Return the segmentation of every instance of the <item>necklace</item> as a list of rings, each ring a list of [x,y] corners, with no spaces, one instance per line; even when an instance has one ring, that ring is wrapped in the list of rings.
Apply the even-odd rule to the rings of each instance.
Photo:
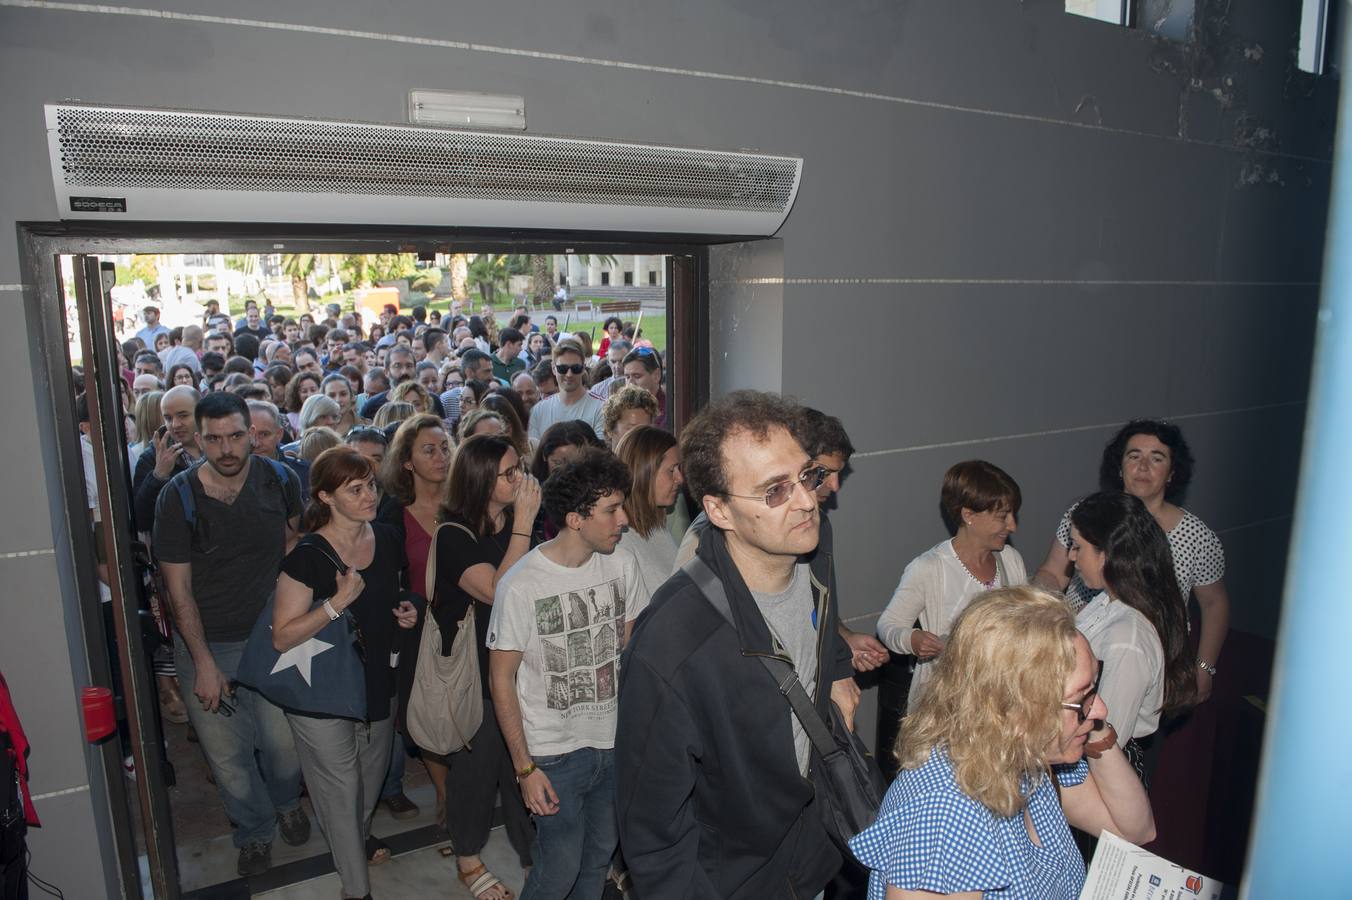
[[[993,589],[998,586],[999,576],[999,570],[997,566],[995,573],[989,581],[985,581],[979,578],[966,566],[957,550],[954,544],[954,554],[967,576],[986,589]]]

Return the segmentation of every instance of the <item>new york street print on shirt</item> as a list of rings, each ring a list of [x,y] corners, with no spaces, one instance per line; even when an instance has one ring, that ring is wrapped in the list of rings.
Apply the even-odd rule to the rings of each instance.
[[[621,630],[625,620],[625,602],[622,580],[612,579],[581,591],[571,591],[535,599],[535,622],[542,648],[547,685],[546,708],[569,713],[577,708],[614,701]]]

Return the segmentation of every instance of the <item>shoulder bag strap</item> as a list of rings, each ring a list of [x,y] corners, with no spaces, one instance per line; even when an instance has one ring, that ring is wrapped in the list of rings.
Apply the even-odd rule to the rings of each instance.
[[[425,576],[424,585],[427,592],[426,600],[429,608],[434,605],[437,549],[439,533],[443,527],[454,527],[464,532],[477,543],[477,537],[468,527],[458,522],[442,522],[437,525],[432,534],[425,570]]]
[[[327,543],[314,539],[314,535],[306,535],[297,542],[297,547],[303,546],[315,550],[327,558],[339,574],[345,573],[348,567],[332,552]]]
[[[758,659],[772,676],[780,693],[784,696],[818,753],[824,757],[839,750],[838,745],[804,689],[793,667],[779,659],[758,654]],[[736,626],[731,614],[730,604],[723,584],[703,560],[696,555],[682,567],[714,608],[736,632]]]

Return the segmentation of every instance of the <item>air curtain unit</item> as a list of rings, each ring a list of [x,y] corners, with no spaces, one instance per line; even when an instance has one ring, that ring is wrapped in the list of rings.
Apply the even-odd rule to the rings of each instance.
[[[803,162],[798,158],[534,135],[158,109],[56,104],[44,107],[52,173],[62,219],[464,226],[768,237],[779,229],[793,204]]]

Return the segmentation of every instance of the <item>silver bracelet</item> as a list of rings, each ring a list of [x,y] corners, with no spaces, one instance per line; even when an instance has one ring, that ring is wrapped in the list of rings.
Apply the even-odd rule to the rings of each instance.
[[[1196,660],[1199,667],[1213,677],[1217,674],[1217,668],[1211,664],[1199,657]]]

